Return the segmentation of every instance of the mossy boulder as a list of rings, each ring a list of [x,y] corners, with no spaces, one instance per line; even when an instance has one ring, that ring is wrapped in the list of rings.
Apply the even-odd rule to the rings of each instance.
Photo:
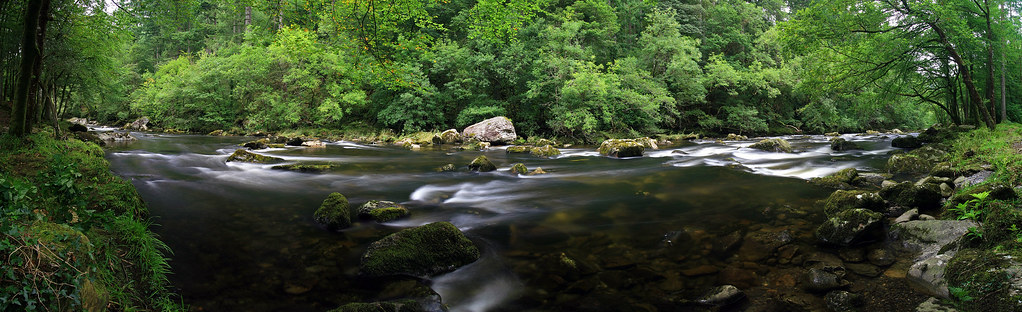
[[[389,201],[371,200],[358,208],[358,215],[360,218],[373,220],[377,222],[386,222],[398,219],[406,216],[410,214],[409,210],[402,205]]]
[[[724,140],[729,141],[737,141],[748,140],[748,137],[743,135],[733,134],[735,133],[729,133],[724,139]]]
[[[75,229],[68,225],[42,221],[35,221],[30,227],[29,232],[32,237],[37,240],[37,244],[45,247],[52,252],[40,253],[40,259],[46,261],[55,266],[60,266],[62,260],[55,257],[86,257],[92,252],[93,248],[92,244],[87,236],[80,231]]]
[[[546,174],[548,173],[541,168],[542,167],[537,167],[537,168],[528,174],[529,175],[539,175]]]
[[[68,131],[71,132],[87,132],[89,127],[85,127],[87,126],[81,124],[73,123],[68,127]]]
[[[228,157],[226,161],[229,162],[235,161],[238,162],[259,163],[268,164],[275,163],[283,161],[283,159],[275,157],[261,155],[253,153],[243,149],[237,149],[233,154]]]
[[[948,200],[944,207],[950,208],[955,207],[960,204],[976,198],[972,194],[988,193],[986,200],[989,201],[998,200],[1011,201],[1019,198],[1019,197],[1014,188],[1001,184],[982,184],[954,195]]]
[[[793,150],[789,142],[783,139],[777,138],[771,138],[762,140],[749,146],[749,148],[757,149],[770,152],[775,152],[792,153]]]
[[[935,143],[948,141],[955,137],[958,131],[955,127],[930,127],[918,135],[917,138],[920,142],[925,143]]]
[[[825,177],[811,178],[809,182],[816,185],[838,189],[852,189],[852,183],[859,174],[857,169],[853,168],[846,168]]]
[[[859,150],[864,149],[855,142],[848,141],[843,138],[835,138],[830,141],[830,146],[832,150],[837,151]]]
[[[825,244],[843,246],[850,246],[879,239],[883,237],[883,224],[884,218],[883,214],[866,209],[850,209],[838,213],[819,226],[815,231],[815,235],[819,242]]]
[[[907,153],[893,155],[889,158],[887,166],[890,173],[929,173],[934,166],[944,160],[948,156],[946,152],[935,147],[927,145]]]
[[[539,147],[534,147],[530,149],[530,153],[534,156],[541,157],[552,157],[557,156],[561,154],[560,150],[550,145],[546,145]]]
[[[474,171],[483,172],[488,172],[496,170],[496,166],[485,156],[479,156],[473,160],[468,166],[470,170]]]
[[[893,205],[908,208],[917,208],[921,211],[932,211],[939,207],[942,197],[938,190],[922,186],[918,186],[910,182],[903,182],[883,187],[879,192],[880,196]]]
[[[453,164],[446,164],[442,166],[435,169],[436,172],[453,172],[457,171],[457,169],[455,165]]]
[[[334,165],[326,164],[307,164],[300,163],[296,164],[279,165],[271,167],[271,169],[292,171],[304,173],[321,173],[331,169],[335,166]]]
[[[959,252],[952,258],[948,265],[945,277],[950,288],[955,289],[952,293],[953,299],[967,311],[1019,311],[1022,304],[1022,266],[1019,259],[1022,259],[1022,253],[1018,250],[1012,250],[1008,252],[997,252],[985,249],[967,249]]]
[[[457,143],[461,141],[461,134],[455,129],[448,129],[439,134],[440,142],[442,144],[453,144]]]
[[[838,213],[846,210],[858,208],[868,209],[872,211],[881,212],[887,208],[886,202],[878,193],[860,190],[837,190],[828,197],[823,203],[824,210],[827,216],[834,216]]]
[[[268,144],[272,143],[267,139],[267,138],[263,138],[251,141],[241,144],[241,146],[242,146],[249,149],[264,149],[268,147]]]
[[[360,272],[365,275],[371,277],[404,275],[424,278],[451,271],[475,261],[480,257],[479,249],[456,227],[448,222],[437,222],[399,231],[371,244],[361,259]]]
[[[635,141],[641,144],[642,144],[645,149],[654,150],[660,149],[655,139],[653,139],[649,137],[641,137],[643,138],[639,138],[635,139]]]
[[[347,198],[342,194],[334,192],[328,195],[319,208],[315,211],[314,216],[315,221],[329,230],[335,231],[347,228],[351,226],[351,213],[349,204]]]
[[[603,141],[598,149],[600,154],[609,156],[622,158],[627,157],[637,157],[642,156],[645,148],[642,143],[629,139],[610,139]]]
[[[521,175],[528,174],[528,171],[529,172],[527,168],[524,164],[520,163],[517,163],[511,166],[510,172],[513,174],[523,174]]]
[[[513,146],[510,146],[506,148],[506,153],[530,153],[533,147],[529,146],[517,145]]]
[[[913,149],[918,148],[922,146],[922,142],[914,136],[902,136],[904,137],[899,137],[892,140],[892,147],[900,148]]]

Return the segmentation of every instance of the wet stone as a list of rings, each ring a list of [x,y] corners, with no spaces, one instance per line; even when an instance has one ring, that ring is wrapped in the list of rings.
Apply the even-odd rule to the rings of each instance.
[[[733,266],[730,266],[723,269],[718,273],[717,278],[718,283],[725,283],[744,288],[751,288],[759,285],[759,277],[756,271]]]
[[[829,310],[835,312],[852,312],[859,311],[859,309],[863,304],[863,299],[861,295],[848,292],[849,291],[831,291],[825,295],[824,299]]]
[[[847,262],[861,262],[865,260],[865,250],[861,248],[844,248],[839,250],[838,254],[841,259]]]
[[[865,263],[850,263],[846,265],[847,270],[859,275],[867,277],[876,277],[880,276],[884,271],[878,267],[871,264]]]
[[[805,288],[810,291],[818,292],[822,292],[845,287],[849,285],[849,283],[841,278],[836,274],[819,269],[813,268],[808,270],[807,270],[804,276]]]
[[[690,277],[706,275],[713,274],[719,272],[719,269],[715,266],[704,264],[693,268],[682,270],[681,273],[686,276]]]
[[[895,256],[890,252],[885,249],[873,249],[866,255],[870,263],[879,266],[884,267],[892,265],[897,260]]]
[[[718,238],[714,247],[714,251],[718,253],[723,254],[727,253],[737,247],[742,243],[743,236],[740,230]]]
[[[721,285],[723,286],[718,286],[711,289],[705,294],[696,300],[698,303],[709,306],[727,306],[739,302],[746,297],[744,292],[734,285]]]

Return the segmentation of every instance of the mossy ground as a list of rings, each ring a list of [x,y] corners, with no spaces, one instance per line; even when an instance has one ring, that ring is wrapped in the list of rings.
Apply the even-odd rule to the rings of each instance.
[[[178,311],[184,309],[167,289],[169,268],[165,255],[170,250],[148,230],[147,209],[132,185],[111,173],[103,151],[97,145],[73,139],[55,139],[52,130],[37,131],[22,140],[4,135],[0,140],[0,220],[0,311],[100,311],[143,310]]]

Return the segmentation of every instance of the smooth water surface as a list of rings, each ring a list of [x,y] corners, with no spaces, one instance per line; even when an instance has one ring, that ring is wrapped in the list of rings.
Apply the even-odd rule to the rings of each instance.
[[[324,148],[291,147],[256,151],[292,162],[339,163],[338,167],[321,175],[273,170],[271,165],[225,162],[229,154],[250,138],[149,134],[136,134],[141,140],[111,149],[107,155],[115,172],[132,181],[148,204],[159,235],[172,249],[173,285],[195,311],[324,311],[375,292],[357,274],[359,258],[368,244],[400,229],[438,221],[449,221],[459,227],[482,249],[482,259],[456,271],[433,278],[431,286],[454,311],[576,310],[592,306],[611,311],[623,307],[657,307],[657,300],[695,296],[711,286],[727,283],[770,289],[783,287],[775,276],[785,269],[783,256],[760,257],[748,242],[735,251],[722,242],[733,236],[788,235],[806,254],[812,246],[811,232],[823,217],[813,209],[814,202],[829,195],[829,190],[808,184],[805,179],[827,175],[846,167],[875,172],[886,162],[892,137],[844,135],[867,149],[838,153],[830,150],[827,136],[786,136],[798,152],[793,154],[771,153],[746,148],[755,141],[698,141],[647,152],[645,157],[628,159],[603,158],[592,148],[562,149],[563,155],[552,159],[505,153],[500,147],[484,151],[459,151],[448,149],[413,151],[393,146],[332,142]],[[338,234],[317,227],[311,215],[329,192],[346,194],[353,207],[374,199],[404,203],[412,212],[411,217],[380,225],[366,220]],[[500,169],[489,173],[470,173],[465,166],[478,155],[487,155]],[[519,161],[531,169],[542,167],[548,174],[531,176],[510,174],[508,168]],[[460,167],[459,172],[438,174],[434,169],[450,162]]]

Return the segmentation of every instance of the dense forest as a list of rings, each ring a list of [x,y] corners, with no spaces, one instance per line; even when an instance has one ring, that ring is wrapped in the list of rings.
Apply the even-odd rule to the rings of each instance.
[[[710,0],[437,0],[111,1],[28,0],[0,2],[0,97],[17,121],[24,115],[28,124],[56,118],[85,117],[117,125],[145,115],[158,127],[203,133],[219,129],[237,133],[304,128],[392,130],[397,133],[460,128],[487,117],[508,115],[521,133],[593,141],[605,136],[688,132],[758,134],[924,128],[934,123],[993,125],[1004,120],[1022,120],[1022,60],[1019,11],[1021,2],[998,0],[900,1]]]

